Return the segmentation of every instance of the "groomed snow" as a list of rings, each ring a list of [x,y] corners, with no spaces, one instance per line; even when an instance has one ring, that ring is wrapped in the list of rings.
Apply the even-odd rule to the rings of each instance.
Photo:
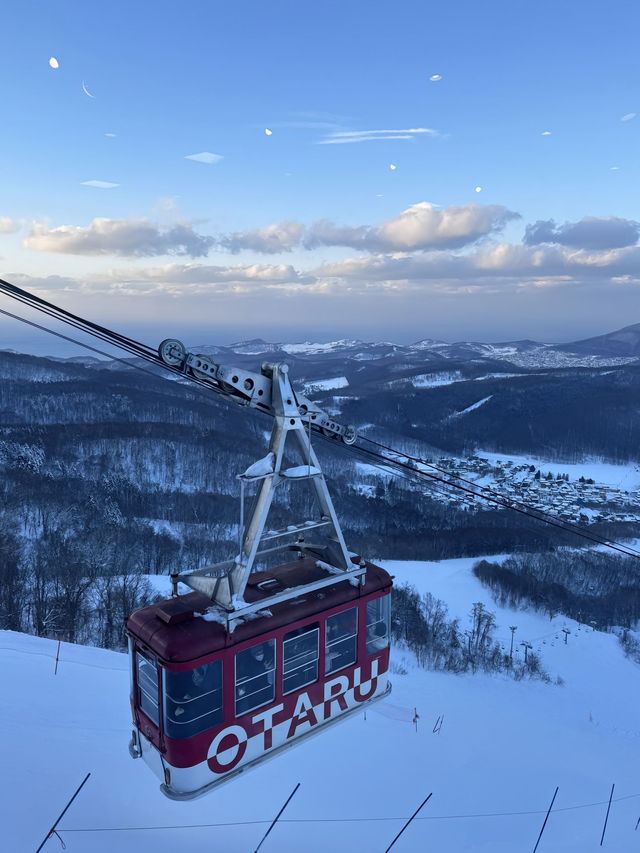
[[[547,671],[564,677],[565,687],[480,675],[464,677],[416,670],[409,654],[394,649],[394,669],[403,664],[408,674],[393,674],[393,694],[384,703],[265,764],[201,800],[181,804],[164,799],[148,767],[129,758],[128,662],[123,654],[64,644],[57,676],[53,674],[56,642],[0,631],[0,663],[4,688],[0,694],[0,719],[5,741],[0,788],[3,805],[2,847],[11,852],[34,851],[87,771],[93,774],[59,826],[69,853],[141,853],[201,853],[205,849],[236,853],[253,850],[297,782],[302,785],[261,849],[265,853],[383,852],[421,801],[432,791],[434,796],[394,847],[394,851],[504,853],[532,850],[556,785],[559,792],[538,853],[594,853],[598,850],[611,784],[616,785],[604,848],[620,853],[638,850],[636,822],[640,813],[640,779],[638,775],[640,668],[624,657],[615,638],[558,617],[551,622],[543,615],[498,609],[471,573],[472,558],[436,563],[386,562],[398,582],[408,581],[447,600],[452,614],[464,618],[474,601],[483,601],[497,613],[498,636],[509,639],[508,625],[518,625],[517,638],[540,646]],[[50,838],[44,852],[60,850],[58,839]],[[564,625],[572,631],[565,646],[559,631]],[[439,735],[431,731],[440,716],[445,715]],[[415,707],[420,717],[417,732],[411,722]]]
[[[452,418],[456,418],[464,415],[473,411],[477,409],[492,399],[493,395],[489,395],[464,409],[451,415]]]

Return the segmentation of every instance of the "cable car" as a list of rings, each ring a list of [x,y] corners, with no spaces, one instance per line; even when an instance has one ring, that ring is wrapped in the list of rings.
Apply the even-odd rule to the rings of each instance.
[[[389,694],[390,612],[391,576],[381,568],[348,552],[318,459],[310,441],[311,425],[349,443],[355,440],[355,429],[338,424],[317,406],[292,390],[285,365],[263,364],[261,374],[224,368],[203,356],[191,356],[178,341],[164,341],[159,350],[164,361],[194,370],[194,375],[212,377],[230,394],[245,393],[248,404],[274,415],[268,455],[240,474],[239,554],[231,560],[182,574],[172,573],[173,596],[134,612],[126,622],[131,664],[131,699],[133,730],[129,748],[132,758],[142,758],[161,780],[161,791],[175,801],[194,798]],[[269,510],[278,490],[303,485],[312,488],[318,515],[276,530],[266,527]],[[285,444],[290,436],[295,439],[299,464],[293,464]],[[245,523],[245,497],[253,488],[257,489]],[[177,592],[180,582],[192,590],[184,595]],[[309,541],[308,535],[321,535],[321,541]]]
[[[132,665],[132,704],[135,726],[130,746],[132,757],[142,757],[162,781],[161,790],[172,799],[194,798],[281,750],[292,745],[388,694],[390,577],[383,569],[366,563],[365,584],[354,587],[339,581],[312,593],[269,607],[270,613],[245,622],[229,636],[223,623],[207,618],[210,599],[197,591],[138,610],[127,620]],[[255,573],[245,595],[248,601],[261,602],[274,589],[323,578],[314,558],[306,557],[268,572]]]

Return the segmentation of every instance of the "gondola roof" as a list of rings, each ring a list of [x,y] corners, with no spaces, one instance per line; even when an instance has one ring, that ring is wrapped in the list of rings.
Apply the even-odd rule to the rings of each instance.
[[[239,623],[231,635],[227,633],[223,618],[215,622],[215,611],[209,598],[201,593],[195,592],[159,601],[133,613],[127,623],[128,630],[164,661],[172,663],[187,663],[226,647],[239,644],[287,625],[388,588],[391,584],[391,578],[385,570],[368,562],[364,586],[354,586],[338,578],[334,584],[269,607],[269,615],[257,615]],[[271,597],[276,592],[325,578],[328,572],[312,557],[305,557],[269,570],[252,574],[245,590],[245,600],[249,605]]]

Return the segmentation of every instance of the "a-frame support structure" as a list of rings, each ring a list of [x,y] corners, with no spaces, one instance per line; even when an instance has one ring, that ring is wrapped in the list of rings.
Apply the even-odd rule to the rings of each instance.
[[[274,416],[268,455],[239,476],[241,484],[240,546],[238,555],[233,559],[191,572],[171,575],[175,593],[179,582],[206,594],[226,618],[228,630],[232,630],[237,620],[277,603],[294,598],[316,589],[335,584],[337,580],[344,580],[356,585],[363,583],[366,570],[364,563],[354,564],[349,555],[325,479],[310,439],[310,430],[306,429],[295,394],[291,386],[286,364],[263,365],[263,371],[271,377],[271,405]],[[256,604],[247,604],[244,600],[245,589],[257,557],[292,548],[302,555],[309,554],[317,557],[319,566],[325,570],[325,577],[297,587],[283,590]],[[277,486],[286,481],[311,481],[319,511],[319,518],[289,525],[282,530],[265,530]],[[257,483],[258,489],[251,512],[245,523],[244,514],[244,491],[248,483]],[[324,527],[327,545],[321,548],[307,544],[304,539],[305,532]],[[296,444],[303,464],[286,468],[285,451],[288,441]]]

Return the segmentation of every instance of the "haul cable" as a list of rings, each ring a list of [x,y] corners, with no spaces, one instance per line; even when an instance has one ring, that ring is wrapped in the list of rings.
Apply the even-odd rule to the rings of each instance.
[[[640,557],[639,550],[588,533],[580,526],[563,522],[552,516],[538,511],[524,502],[503,497],[500,493],[490,489],[478,490],[473,482],[451,474],[425,461],[368,438],[359,437],[358,442],[366,442],[377,447],[381,452],[370,450],[358,444],[351,446],[341,443],[341,448],[352,451],[373,465],[421,482],[429,481],[466,494],[475,501],[480,500],[507,509],[615,551],[626,556]],[[214,383],[187,373],[183,369],[166,364],[158,355],[155,349],[134,339],[83,318],[30,293],[0,278],[0,292],[38,311],[125,351],[136,357],[190,381],[201,388],[237,402],[242,402],[238,398],[226,393]],[[87,344],[5,311],[1,313],[122,363],[126,366],[156,376],[133,362],[110,355]],[[431,468],[447,476],[440,476],[424,468]],[[317,434],[331,442],[335,446],[333,439],[329,439],[318,430]]]

